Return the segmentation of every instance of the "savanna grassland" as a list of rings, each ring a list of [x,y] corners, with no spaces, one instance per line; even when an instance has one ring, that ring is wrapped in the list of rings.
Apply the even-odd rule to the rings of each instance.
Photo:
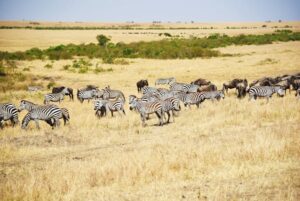
[[[157,78],[174,76],[180,82],[190,82],[200,77],[210,80],[221,89],[223,83],[234,78],[246,78],[250,81],[265,76],[275,76],[300,72],[300,41],[289,41],[263,45],[228,46],[216,49],[222,53],[232,55],[207,58],[183,59],[126,59],[118,64],[106,64],[100,59],[82,58],[88,63],[89,70],[79,73],[64,66],[73,66],[75,58],[67,60],[21,60],[9,65],[14,66],[9,82],[1,80],[0,102],[12,102],[18,106],[22,98],[42,105],[44,94],[50,91],[47,87],[63,85],[71,87],[75,90],[90,84],[103,88],[109,84],[111,88],[122,90],[127,98],[126,107],[126,117],[117,114],[99,119],[95,117],[92,102],[81,104],[76,98],[72,103],[67,96],[59,106],[69,108],[71,117],[70,124],[53,130],[45,122],[40,122],[41,130],[36,130],[34,122],[30,123],[27,130],[21,130],[19,125],[13,128],[9,125],[0,131],[0,197],[5,200],[154,200],[300,200],[300,124],[300,101],[296,99],[294,90],[283,98],[274,95],[268,104],[262,99],[249,102],[248,97],[238,100],[233,89],[223,100],[216,102],[205,101],[199,108],[183,108],[173,122],[162,127],[156,126],[158,120],[154,115],[147,122],[147,127],[142,127],[139,115],[129,110],[128,99],[129,94],[137,94],[136,81],[146,78],[152,87]],[[7,51],[25,50],[37,46],[41,48],[61,44],[64,39],[54,36],[57,32],[71,38],[74,31],[93,36],[93,41],[100,32],[111,36],[112,40],[116,40],[113,35],[116,31],[127,32],[132,30],[45,30],[2,29],[0,45],[1,49]],[[44,32],[43,44],[38,46],[33,34],[23,34],[24,47],[16,42],[7,43],[2,41],[14,39],[20,36],[19,32]],[[26,85],[43,85],[43,91],[30,93],[26,91]],[[150,40],[146,34],[140,34],[134,40]],[[256,33],[257,29],[242,29],[246,33]],[[169,32],[178,30],[145,30],[148,31]],[[123,38],[132,37],[129,33],[121,35]],[[22,111],[19,118],[22,119],[27,112]],[[196,29],[200,33],[207,34],[206,30]],[[80,42],[90,42],[88,38],[83,38]],[[14,90],[4,90],[12,85]],[[77,42],[76,36],[71,42]],[[23,74],[14,76],[17,72]],[[294,27],[300,24],[295,22]]]

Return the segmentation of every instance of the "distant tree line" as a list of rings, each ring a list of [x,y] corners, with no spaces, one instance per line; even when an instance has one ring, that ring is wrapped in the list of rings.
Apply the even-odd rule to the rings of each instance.
[[[23,60],[46,59],[56,60],[63,59],[71,59],[75,56],[85,56],[91,58],[101,58],[108,63],[111,63],[114,58],[140,58],[163,59],[180,59],[202,57],[211,57],[222,56],[222,54],[213,48],[223,47],[231,45],[255,45],[270,44],[277,41],[300,41],[300,32],[293,32],[289,30],[279,30],[271,34],[255,35],[244,35],[232,36],[216,34],[201,38],[193,37],[187,39],[183,38],[174,38],[172,37],[157,41],[143,42],[145,41],[129,43],[127,44],[122,42],[116,43],[112,43],[108,37],[103,35],[97,35],[98,44],[93,43],[74,45],[76,44],[60,45],[43,50],[36,48],[21,52],[0,52],[0,60]]]

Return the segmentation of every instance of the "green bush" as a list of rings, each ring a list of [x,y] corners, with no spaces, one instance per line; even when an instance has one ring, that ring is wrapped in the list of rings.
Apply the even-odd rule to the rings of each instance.
[[[53,65],[51,64],[47,64],[43,67],[49,69],[53,68]]]
[[[55,86],[55,82],[54,81],[50,81],[47,85],[47,89],[50,89],[54,87]]]

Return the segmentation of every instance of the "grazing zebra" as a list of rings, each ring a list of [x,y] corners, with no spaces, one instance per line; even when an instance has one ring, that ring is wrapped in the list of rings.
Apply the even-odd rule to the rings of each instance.
[[[20,112],[23,110],[27,110],[29,112],[36,108],[40,106],[41,105],[38,105],[26,100],[21,100],[20,105],[18,109],[19,113]],[[70,118],[69,111],[65,108],[61,108],[62,114],[62,115],[59,119],[63,118],[64,124],[65,126],[68,121],[69,123]],[[45,120],[50,126],[54,126],[53,125],[55,122],[54,123],[53,119],[47,119],[49,120]]]
[[[96,97],[98,93],[98,90],[97,89],[93,89],[89,90],[81,89],[82,90],[77,90],[77,97],[80,102],[83,103],[84,100],[88,100],[88,102],[92,99]]]
[[[169,77],[171,78],[162,78],[158,79],[155,81],[155,85],[156,85],[171,84],[177,81],[176,80],[174,77]]]
[[[184,106],[189,106],[190,109],[192,104],[193,106],[194,104],[199,108],[200,103],[202,103],[205,99],[204,93],[202,92],[198,93],[200,92],[196,92],[194,93],[186,94],[180,98],[184,99],[183,100]]]
[[[114,99],[118,100],[119,99],[123,101],[124,103],[125,101],[125,97],[123,93],[124,92],[122,92],[119,90],[113,90],[109,88],[111,87],[107,86],[103,91],[103,99],[107,100],[110,99]]]
[[[158,93],[158,89],[153,87],[145,86],[141,89],[143,95],[150,94]]]
[[[249,89],[249,102],[252,99],[256,99],[258,97],[263,97],[267,98],[267,102],[269,102],[269,98],[271,98],[274,93],[277,93],[280,97],[284,96],[285,92],[284,91],[280,86],[254,86]]]
[[[170,90],[175,91],[182,91],[186,93],[192,93],[197,92],[197,91],[199,87],[199,86],[194,84],[178,83],[176,82],[170,85]]]
[[[158,101],[151,102],[149,103],[145,103],[141,102],[136,99],[134,99],[129,103],[130,105],[130,110],[136,109],[134,110],[136,110],[140,113],[142,122],[143,127],[144,126],[146,125],[145,122],[147,115],[154,113],[156,114],[159,120],[159,125],[162,126],[163,126],[163,111],[161,103]]]
[[[58,102],[60,103],[63,99],[64,101],[64,93],[49,93],[51,94],[46,94],[44,98],[44,104],[49,104],[50,100],[52,102]]]
[[[138,98],[134,95],[130,95],[129,97],[129,101],[130,103],[133,99],[137,99],[137,100],[145,103],[150,102],[156,101],[159,100],[159,97],[158,97],[154,95],[145,95],[140,98]]]
[[[222,98],[224,99],[225,98],[224,91],[222,90],[218,90],[220,91],[212,91],[206,92],[202,92],[204,99],[209,99],[213,101],[216,100],[220,100]]]
[[[121,111],[126,115],[124,108],[124,102],[120,100],[113,101],[105,100],[96,100],[94,104],[94,110],[96,110],[96,115],[98,110],[100,110],[104,106],[106,111],[105,114],[107,111],[111,111],[111,114],[113,118],[113,112],[117,111],[121,116]]]
[[[18,111],[14,104],[8,103],[3,103],[1,104],[0,105],[0,117],[1,115],[0,124],[1,129],[2,127],[2,121],[5,121],[10,120],[13,126],[15,126],[16,123],[17,125],[19,121],[18,118]]]
[[[64,95],[68,95],[70,99],[70,100],[74,100],[73,90],[72,88],[68,88],[63,86],[59,87],[53,87],[52,89],[52,93],[58,93],[66,89],[67,89],[67,93]]]
[[[175,113],[175,111],[179,111],[181,110],[180,103],[179,99],[177,98],[171,97],[173,98],[164,99],[166,100],[160,101],[160,102],[162,106],[163,113],[167,113],[168,117],[167,123],[169,123],[170,117],[170,111],[171,111],[173,119],[173,122],[175,122],[175,117],[174,119]]]
[[[37,128],[40,129],[38,121],[39,120],[49,121],[50,119],[50,125],[53,127],[51,128],[58,127],[60,123],[59,120],[63,115],[62,114],[62,110],[56,106],[54,105],[46,105],[44,106],[38,106],[34,108],[29,112],[26,114],[22,121],[22,125],[21,128],[24,129],[27,127],[28,123],[32,120],[34,120]]]
[[[36,92],[42,89],[42,87],[40,86],[28,86],[28,88],[27,88],[29,92]]]

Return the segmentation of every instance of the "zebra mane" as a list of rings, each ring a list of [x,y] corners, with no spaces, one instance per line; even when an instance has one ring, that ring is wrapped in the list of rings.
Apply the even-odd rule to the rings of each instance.
[[[21,102],[23,102],[33,105],[38,105],[34,103],[26,100],[21,100]]]

